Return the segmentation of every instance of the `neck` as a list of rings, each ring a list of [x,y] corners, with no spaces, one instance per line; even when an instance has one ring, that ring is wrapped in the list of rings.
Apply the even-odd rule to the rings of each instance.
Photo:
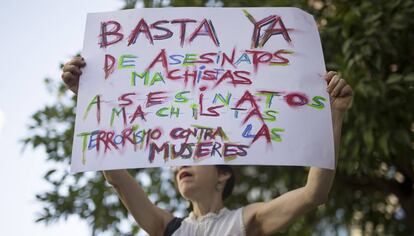
[[[214,213],[218,213],[223,207],[223,203],[221,197],[221,193],[216,194],[216,192],[213,196],[209,196],[192,201],[191,200],[193,207],[193,213],[197,218],[211,212]]]

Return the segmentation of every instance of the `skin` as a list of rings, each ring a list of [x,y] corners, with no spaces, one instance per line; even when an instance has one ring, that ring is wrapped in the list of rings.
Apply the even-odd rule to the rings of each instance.
[[[267,202],[260,202],[249,204],[243,208],[243,221],[246,227],[246,235],[267,235],[282,230],[295,220],[327,201],[329,192],[332,186],[336,170],[332,170],[310,167],[306,185],[300,188],[290,191]],[[221,195],[226,181],[230,178],[230,173],[219,173],[215,166],[186,166],[180,167],[176,176],[179,191],[183,197],[192,202],[194,215],[199,217],[211,212],[217,213],[224,207]],[[174,218],[172,214],[156,206],[148,199],[147,195],[135,179],[131,176],[127,170],[102,171],[106,179],[116,190],[122,202],[142,228],[151,235],[163,235],[168,222]],[[352,89],[337,72],[329,71],[324,77],[327,83],[327,91],[330,95],[334,138],[335,158],[337,164],[342,124],[344,114],[351,104],[353,95]],[[81,69],[87,65],[82,57],[75,57],[63,66],[62,79],[71,91],[77,94],[79,78],[82,73]],[[180,174],[184,172],[191,173],[191,177],[180,179]]]

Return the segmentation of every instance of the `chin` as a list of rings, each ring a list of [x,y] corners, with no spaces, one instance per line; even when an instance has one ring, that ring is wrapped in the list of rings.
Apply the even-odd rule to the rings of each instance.
[[[191,200],[193,198],[194,190],[194,189],[189,186],[182,186],[179,190],[180,193],[182,197],[188,200]]]

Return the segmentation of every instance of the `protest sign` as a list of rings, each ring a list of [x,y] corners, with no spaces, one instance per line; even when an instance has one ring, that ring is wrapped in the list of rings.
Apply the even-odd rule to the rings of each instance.
[[[83,55],[87,64],[80,79],[71,169],[75,172],[92,170],[189,165],[228,164],[241,165],[295,165],[334,168],[333,140],[329,97],[323,77],[325,68],[320,40],[316,24],[312,16],[298,8],[163,8],[159,9],[137,9],[103,13],[90,13],[87,18]]]

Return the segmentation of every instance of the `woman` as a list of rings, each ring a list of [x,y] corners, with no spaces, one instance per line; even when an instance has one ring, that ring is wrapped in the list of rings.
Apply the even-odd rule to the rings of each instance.
[[[148,198],[146,194],[135,179],[125,170],[112,170],[103,172],[106,179],[116,190],[124,205],[133,216],[140,227],[151,235],[215,235],[219,236],[232,235],[266,235],[283,229],[293,221],[307,212],[326,202],[336,171],[312,167],[309,172],[306,185],[302,187],[286,193],[268,202],[257,202],[236,210],[229,210],[223,206],[223,200],[229,195],[234,184],[234,175],[230,166],[185,166],[177,169],[176,180],[180,194],[192,204],[193,210],[188,217],[183,220],[176,218],[170,213],[154,205]],[[335,155],[336,161],[338,157],[343,115],[350,105],[353,94],[352,88],[336,72],[330,71],[325,76],[327,83],[327,90],[331,97],[331,108],[333,124]],[[62,79],[73,92],[77,93],[81,68],[86,65],[82,57],[76,57],[64,65]]]

